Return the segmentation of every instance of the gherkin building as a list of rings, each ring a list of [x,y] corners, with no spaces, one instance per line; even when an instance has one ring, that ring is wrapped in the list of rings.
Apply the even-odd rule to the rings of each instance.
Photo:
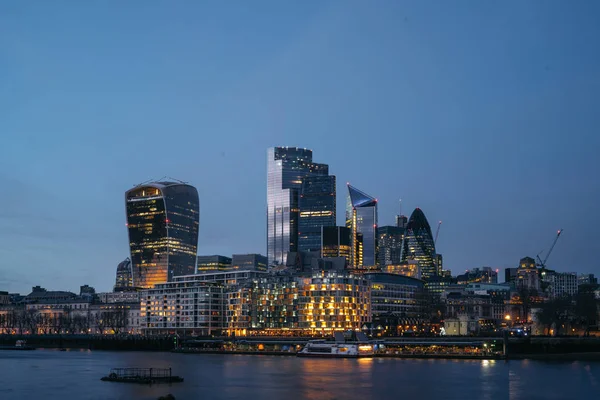
[[[416,208],[411,215],[406,228],[402,251],[402,262],[412,260],[417,261],[421,271],[421,275],[423,279],[427,279],[437,275],[437,269],[434,261],[436,256],[435,246],[431,229],[429,224],[423,212],[420,208]]]

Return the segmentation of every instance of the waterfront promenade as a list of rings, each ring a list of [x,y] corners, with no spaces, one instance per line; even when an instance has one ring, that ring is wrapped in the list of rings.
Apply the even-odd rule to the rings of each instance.
[[[433,358],[444,358],[499,359],[503,358],[558,359],[600,359],[600,338],[565,337],[561,338],[540,337],[522,338],[510,338],[505,342],[503,338],[495,337],[447,337],[418,338],[408,337],[377,339],[372,341],[376,357]],[[100,335],[0,335],[0,345],[14,345],[17,340],[26,340],[28,345],[38,348],[56,348],[125,351],[156,351],[206,354],[210,353],[225,354],[274,355],[292,356],[312,338],[269,337],[177,338],[172,336]]]

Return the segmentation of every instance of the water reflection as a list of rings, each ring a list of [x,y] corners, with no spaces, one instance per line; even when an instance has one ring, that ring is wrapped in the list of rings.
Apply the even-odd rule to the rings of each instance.
[[[600,398],[600,363],[583,362],[573,363],[544,363],[533,361],[453,360],[369,359],[313,359],[289,357],[213,355],[192,355],[163,353],[123,352],[62,352],[38,350],[34,352],[0,352],[0,365],[7,366],[0,375],[0,400],[43,398],[47,400],[70,398],[81,400],[119,399],[136,400],[153,400],[170,392],[178,399],[263,399],[360,400],[374,398],[381,400],[402,398],[417,399],[480,399],[499,400],[528,398],[537,399]],[[161,385],[143,386],[102,382],[98,379],[112,367],[129,367],[171,366],[175,374],[182,375],[186,380],[181,384],[170,386]]]

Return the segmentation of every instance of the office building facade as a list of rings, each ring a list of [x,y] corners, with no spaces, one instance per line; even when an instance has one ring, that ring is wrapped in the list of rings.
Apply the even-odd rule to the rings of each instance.
[[[232,258],[232,269],[239,270],[267,271],[268,267],[268,262],[267,257],[259,254],[234,254]]]
[[[344,257],[348,266],[350,263],[352,252],[351,229],[346,227],[332,226],[323,226],[321,230],[321,258]]]
[[[114,292],[120,291],[129,290],[133,288],[131,259],[127,258],[117,265],[116,277],[115,284],[113,288]]]
[[[377,200],[371,196],[363,192],[348,184],[348,191],[346,213],[346,225],[351,231],[352,248],[351,265],[356,268],[367,267],[375,267],[377,260]]]
[[[421,275],[424,280],[428,279],[438,275],[438,271],[436,254],[434,242],[430,226],[424,214],[421,209],[416,208],[411,215],[407,225],[403,243],[402,256],[402,261],[414,260],[418,262],[421,270]]]
[[[204,255],[202,256],[197,256],[197,273],[202,273],[220,271],[226,271],[232,269],[232,258],[220,255]]]
[[[393,226],[383,226],[377,228],[377,251],[378,257],[377,261],[379,266],[383,267],[387,265],[395,265],[400,264],[401,261],[402,245],[404,237],[404,228]]]
[[[303,178],[299,202],[299,215],[298,252],[321,251],[321,231],[322,227],[333,227],[336,223],[336,176],[324,175],[322,176],[310,176]]]
[[[268,149],[267,155],[267,250],[268,266],[285,265],[287,252],[294,252],[298,250],[299,213],[299,196],[302,188],[303,178],[313,176],[328,176],[328,165],[312,162],[312,150],[295,147],[275,147]]]
[[[139,185],[126,192],[125,198],[126,204],[127,225],[129,237],[132,268],[133,285],[140,288],[150,288],[156,284],[169,281],[175,276],[180,275],[193,274],[195,269],[198,238],[199,216],[199,203],[197,190],[192,186],[183,183],[173,182],[155,182]]]
[[[424,290],[424,282],[418,279],[400,275],[384,273],[368,273],[363,276],[370,282],[371,302],[371,312],[373,318],[386,314],[394,314],[401,317],[410,318],[419,316],[421,312],[420,295]]]

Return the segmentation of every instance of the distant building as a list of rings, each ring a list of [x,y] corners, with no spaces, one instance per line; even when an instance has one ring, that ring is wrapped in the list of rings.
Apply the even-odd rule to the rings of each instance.
[[[442,254],[436,253],[433,257],[434,266],[436,273],[437,274],[435,275],[442,276],[443,266],[443,258]]]
[[[140,291],[123,291],[121,292],[110,292],[98,293],[98,298],[100,302],[105,303],[138,303],[139,305],[140,299]]]
[[[0,305],[6,305],[10,303],[10,296],[8,292],[4,291],[0,291]]]
[[[572,272],[558,272],[547,270],[545,270],[542,279],[547,285],[544,290],[548,296],[552,298],[558,298],[568,296],[575,296],[578,292],[578,278],[576,273]]]
[[[424,282],[420,280],[404,276],[385,273],[368,273],[363,276],[370,282],[371,292],[371,311],[374,319],[386,314],[394,314],[401,317],[408,318],[415,318],[419,316],[421,312],[422,306],[419,295],[424,290]]]
[[[291,271],[295,274],[305,275],[306,274],[312,274],[312,260],[320,258],[320,254],[317,252],[288,252],[286,256],[286,268]]]
[[[475,268],[471,270],[468,270],[463,274],[457,276],[457,284],[480,283],[490,283],[494,284],[497,283],[497,272],[490,267],[484,267],[480,268]]]
[[[303,177],[328,176],[328,165],[315,163],[312,160],[312,150],[295,147],[274,147],[268,149],[267,154],[267,254],[269,266],[286,264],[286,256],[288,252],[297,252],[299,240],[298,234],[299,228],[299,198],[302,187]]]
[[[197,256],[197,273],[213,272],[218,271],[226,271],[232,269],[232,258],[224,256],[218,255],[206,255],[202,256]]]
[[[184,183],[162,181],[139,185],[127,191],[125,195],[126,210],[132,267],[133,286],[141,288],[149,288],[158,283],[170,281],[175,276],[191,274],[195,272],[198,238],[199,216],[199,200],[196,188]]]
[[[395,217],[396,222],[396,226],[400,228],[405,229],[408,222],[408,218],[404,215],[396,215],[396,219]]]
[[[311,251],[321,251],[321,229],[324,227],[335,227],[336,221],[336,177],[329,175],[321,175],[319,176],[308,176],[303,178],[299,201],[298,246],[298,251],[302,252]]]
[[[352,253],[350,266],[358,268],[363,267],[372,267],[376,266],[377,250],[377,200],[363,192],[348,184],[347,186],[348,190],[346,214],[346,227],[351,228]]]
[[[93,301],[97,299],[95,288],[88,285],[82,285],[84,286],[80,286],[80,292],[79,296],[82,298],[88,299],[91,301]]]
[[[131,262],[130,258],[126,258],[126,259],[118,264],[116,272],[116,277],[115,284],[113,288],[114,291],[118,291],[129,290],[133,288],[132,271]]]
[[[598,283],[598,279],[593,275],[595,274],[580,274],[578,277],[578,285],[597,285]]]
[[[514,285],[516,284],[518,268],[505,268],[505,283],[509,283]]]
[[[421,270],[422,278],[426,280],[438,275],[437,267],[434,258],[436,254],[434,242],[430,226],[422,210],[417,207],[411,215],[407,225],[404,240],[402,254],[402,261],[415,260],[419,263]]]
[[[46,289],[39,286],[34,286],[30,294],[24,297],[23,302],[28,303],[32,303],[40,301],[50,301],[55,302],[71,300],[76,298],[77,296],[75,293],[63,291],[47,291]]]
[[[351,229],[346,227],[332,226],[323,226],[321,232],[321,257],[325,258],[334,257],[343,257],[347,260],[347,264],[350,265],[352,244],[351,239]]]
[[[259,254],[234,254],[232,258],[232,268],[236,270],[248,270],[263,271],[267,271],[268,261],[267,257]]]
[[[530,257],[526,257],[520,260],[518,269],[517,270],[516,287],[519,289],[523,288],[536,291],[540,291],[541,289],[539,272],[537,268],[536,263],[534,259]]]
[[[378,263],[381,267],[389,265],[396,265],[400,264],[401,260],[402,245],[404,237],[404,228],[395,226],[382,226],[377,228],[378,246]]]
[[[434,276],[425,281],[425,288],[427,292],[434,294],[439,296],[452,285],[456,285],[456,279],[452,277],[446,277]]]
[[[387,273],[401,275],[417,279],[421,279],[421,270],[418,262],[414,260],[410,260],[396,265],[387,265],[382,267],[382,271]]]

